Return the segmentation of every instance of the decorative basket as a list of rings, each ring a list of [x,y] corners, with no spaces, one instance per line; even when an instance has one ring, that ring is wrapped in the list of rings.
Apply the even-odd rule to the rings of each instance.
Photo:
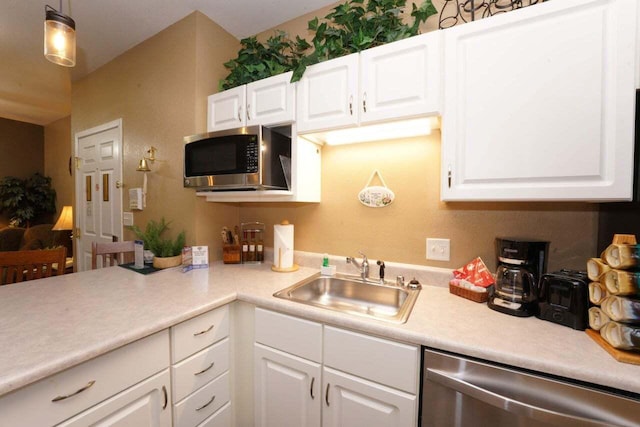
[[[464,288],[450,283],[449,286],[450,293],[471,300],[475,302],[482,303],[486,302],[488,299],[488,292],[475,292],[469,289]]]

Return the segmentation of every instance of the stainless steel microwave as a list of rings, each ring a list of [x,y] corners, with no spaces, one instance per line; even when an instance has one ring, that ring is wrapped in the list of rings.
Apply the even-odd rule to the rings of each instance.
[[[275,127],[255,126],[190,136],[184,138],[184,187],[195,188],[200,191],[275,190],[287,190],[290,179],[291,149],[291,125]]]

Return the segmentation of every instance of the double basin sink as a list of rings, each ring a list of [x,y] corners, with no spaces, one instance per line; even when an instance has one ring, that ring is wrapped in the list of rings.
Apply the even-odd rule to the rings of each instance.
[[[395,323],[405,323],[414,305],[419,293],[419,289],[412,289],[395,285],[380,283],[344,275],[332,276],[321,276],[317,274],[311,277],[275,293],[274,296],[280,298],[318,307]]]

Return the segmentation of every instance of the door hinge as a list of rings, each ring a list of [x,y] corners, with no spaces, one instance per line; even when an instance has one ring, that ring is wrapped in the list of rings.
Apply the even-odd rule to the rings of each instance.
[[[81,165],[81,161],[82,159],[80,157],[76,156],[75,159],[75,167],[78,171],[80,169]]]
[[[73,237],[77,239],[80,239],[81,235],[81,229],[78,227],[76,227],[74,231],[74,235]]]

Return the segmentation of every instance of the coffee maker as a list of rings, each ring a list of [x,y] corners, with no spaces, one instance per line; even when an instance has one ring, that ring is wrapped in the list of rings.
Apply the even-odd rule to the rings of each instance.
[[[546,273],[549,242],[544,241],[526,240],[514,238],[495,238],[497,261],[496,281],[493,291],[488,300],[488,305],[491,309],[508,314],[521,317],[528,317],[537,314],[538,282],[543,274]]]

